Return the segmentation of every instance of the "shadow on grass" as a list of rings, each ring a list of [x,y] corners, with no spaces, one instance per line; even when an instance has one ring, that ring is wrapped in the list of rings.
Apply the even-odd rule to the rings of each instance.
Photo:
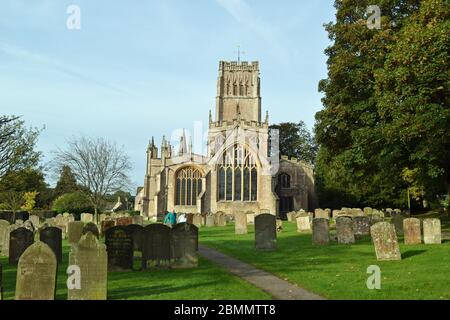
[[[412,250],[408,251],[404,253],[402,253],[402,259],[407,259],[414,256],[422,254],[426,252],[426,250]]]

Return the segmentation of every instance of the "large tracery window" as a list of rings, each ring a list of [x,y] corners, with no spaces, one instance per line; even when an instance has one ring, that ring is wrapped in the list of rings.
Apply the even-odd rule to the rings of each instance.
[[[202,176],[201,172],[197,169],[192,167],[187,167],[178,171],[176,177],[176,188],[175,201],[176,205],[187,206],[193,206],[197,205],[197,199],[198,195],[202,192]]]
[[[217,173],[218,197],[219,201],[257,201],[258,174],[256,161],[249,151],[245,148],[241,146],[235,145],[234,147],[230,148],[223,154],[222,161],[218,166]]]

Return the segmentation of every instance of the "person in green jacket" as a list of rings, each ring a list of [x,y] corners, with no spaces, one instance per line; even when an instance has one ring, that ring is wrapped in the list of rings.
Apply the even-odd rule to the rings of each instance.
[[[165,224],[171,227],[176,224],[176,213],[175,211],[171,212],[169,211],[166,215],[164,220],[164,224]]]

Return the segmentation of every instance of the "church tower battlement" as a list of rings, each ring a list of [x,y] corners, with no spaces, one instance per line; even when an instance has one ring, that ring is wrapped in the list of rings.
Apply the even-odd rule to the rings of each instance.
[[[260,84],[260,77],[259,62],[254,62],[219,61],[219,72],[217,84],[216,111],[216,122],[230,121],[231,122],[236,119],[238,113],[242,120],[258,122],[261,123],[261,107]]]

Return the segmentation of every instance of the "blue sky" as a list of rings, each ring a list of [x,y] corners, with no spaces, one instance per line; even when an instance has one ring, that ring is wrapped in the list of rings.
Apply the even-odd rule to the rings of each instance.
[[[205,129],[208,119],[208,111],[215,108],[216,82],[219,60],[236,60],[236,49],[239,44],[245,52],[241,60],[260,60],[263,110],[269,110],[271,123],[303,120],[312,129],[315,114],[322,106],[317,88],[319,80],[326,77],[326,57],[323,52],[330,43],[322,24],[334,20],[333,0],[286,0],[278,1],[256,0],[70,0],[2,0],[0,15],[0,114],[21,115],[29,126],[45,127],[38,144],[47,161],[51,159],[51,151],[59,147],[64,148],[67,139],[81,135],[106,137],[124,146],[134,165],[131,177],[136,186],[142,184],[145,167],[145,151],[152,134],[159,143],[163,134],[170,136],[175,129],[182,128],[193,131],[195,121],[203,121]],[[81,8],[81,30],[69,30],[65,24],[69,16],[66,12],[68,6],[74,4]]]

